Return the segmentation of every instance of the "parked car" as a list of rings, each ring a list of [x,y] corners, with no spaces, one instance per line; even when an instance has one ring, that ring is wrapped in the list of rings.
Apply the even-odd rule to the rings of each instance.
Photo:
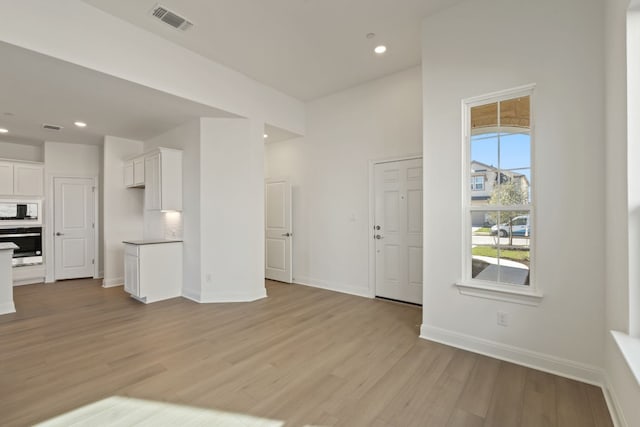
[[[522,236],[529,237],[531,232],[530,225],[530,220],[529,215],[525,215],[521,216],[514,217],[511,223],[511,232],[513,236]],[[499,225],[495,225],[491,227],[491,234],[494,235],[498,235],[498,233],[500,237],[508,237],[510,230],[510,225],[508,222]]]

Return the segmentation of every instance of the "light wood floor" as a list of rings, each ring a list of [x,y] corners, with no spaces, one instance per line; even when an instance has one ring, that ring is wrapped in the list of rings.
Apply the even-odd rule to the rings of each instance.
[[[102,289],[96,281],[87,280],[15,287],[16,314],[0,316],[0,425],[28,425],[110,396],[125,396],[221,410],[286,421],[286,425],[393,426],[612,426],[600,388],[419,339],[421,308],[383,301],[373,300],[300,286],[268,283],[269,298],[252,303],[201,305],[180,298],[144,306],[127,297],[121,288]]]

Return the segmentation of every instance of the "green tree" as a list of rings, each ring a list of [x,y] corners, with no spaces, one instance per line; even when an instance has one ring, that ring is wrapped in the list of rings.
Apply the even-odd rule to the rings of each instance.
[[[505,182],[495,184],[493,188],[492,195],[489,201],[490,205],[506,206],[523,205],[528,204],[528,191],[521,186],[518,180],[510,179]],[[508,224],[509,232],[509,245],[513,245],[512,220],[522,214],[517,211],[502,211],[493,213],[489,215],[493,222],[497,224]],[[499,228],[498,235],[499,237]]]

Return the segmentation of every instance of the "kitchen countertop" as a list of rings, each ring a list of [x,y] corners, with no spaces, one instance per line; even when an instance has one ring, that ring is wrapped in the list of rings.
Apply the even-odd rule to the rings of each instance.
[[[157,244],[174,243],[183,242],[183,240],[177,239],[151,239],[147,240],[138,240],[124,241],[122,242],[126,244],[137,245],[146,245]]]
[[[7,243],[0,243],[0,250],[10,250],[19,249],[19,247],[13,243],[9,242]]]

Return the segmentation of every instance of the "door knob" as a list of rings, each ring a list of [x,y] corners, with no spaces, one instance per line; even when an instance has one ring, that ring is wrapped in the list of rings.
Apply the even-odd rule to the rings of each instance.
[[[282,235],[282,236],[286,237],[290,237],[294,234],[292,233],[285,233],[283,234]]]
[[[375,239],[383,239],[383,236],[379,234],[376,234],[375,237]]]
[[[58,232],[55,233],[56,236],[60,236],[64,235],[64,233]]]
[[[380,230],[381,228],[381,226],[377,225],[375,226],[375,230]]]

